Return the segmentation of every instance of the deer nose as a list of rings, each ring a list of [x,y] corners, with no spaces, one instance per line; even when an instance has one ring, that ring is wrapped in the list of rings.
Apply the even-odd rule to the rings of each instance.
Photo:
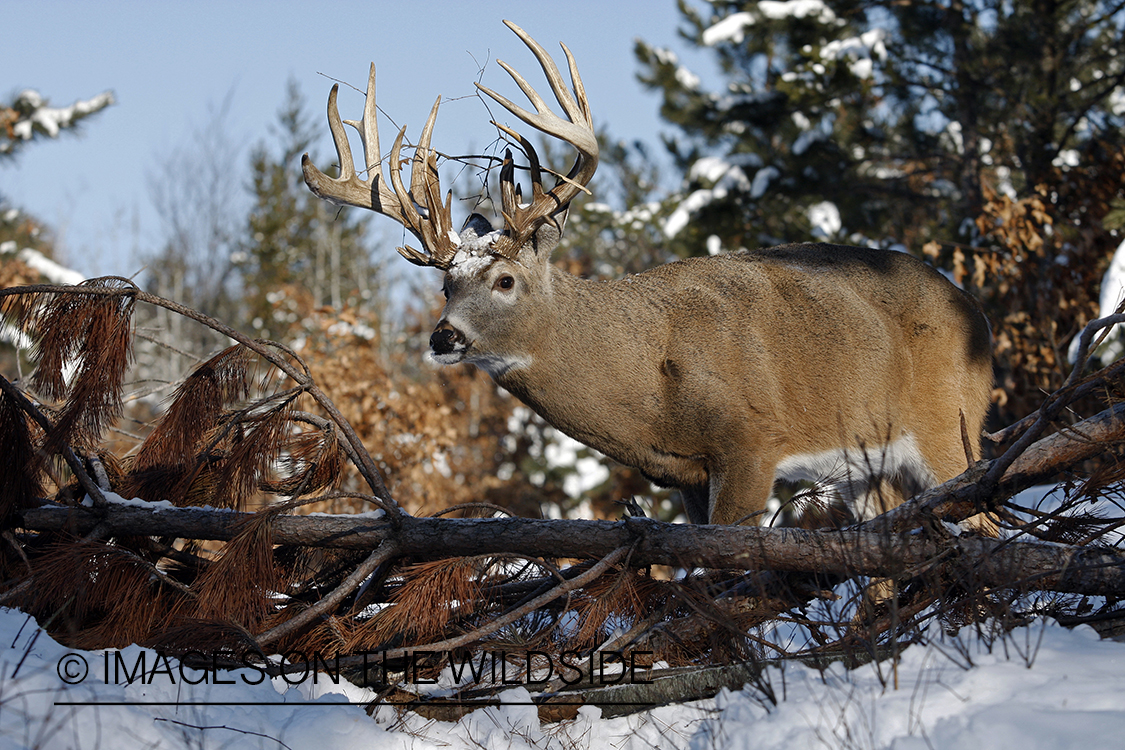
[[[458,330],[450,325],[446,322],[441,322],[430,337],[430,347],[434,354],[448,354],[453,352],[464,345],[465,341],[463,334]]]

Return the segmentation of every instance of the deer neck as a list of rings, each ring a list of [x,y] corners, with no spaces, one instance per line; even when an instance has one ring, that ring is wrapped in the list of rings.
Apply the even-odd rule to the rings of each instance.
[[[640,292],[621,281],[591,281],[578,278],[552,267],[546,307],[531,343],[527,365],[494,375],[496,382],[517,397],[559,430],[614,457],[640,426],[650,427],[656,415],[647,413],[655,408],[659,355],[655,339],[661,327],[652,320],[652,307]]]

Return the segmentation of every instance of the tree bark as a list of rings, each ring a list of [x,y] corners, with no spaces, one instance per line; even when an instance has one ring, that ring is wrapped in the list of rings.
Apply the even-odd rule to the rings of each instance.
[[[940,559],[988,587],[1006,587],[1018,582],[1032,588],[1084,594],[1125,595],[1125,552],[1034,542],[1018,542],[968,537],[941,538],[917,533],[892,534],[858,530],[825,530],[673,524],[638,518],[615,522],[584,520],[402,518],[398,529],[385,522],[349,516],[279,516],[274,522],[274,543],[373,550],[384,544],[393,544],[414,560],[511,553],[550,558],[604,557],[619,547],[633,546],[629,564],[726,569],[751,569],[885,577],[908,576]],[[102,523],[107,535],[157,535],[183,538],[229,540],[253,514],[199,509],[157,509],[111,504],[104,517],[89,509],[42,506],[24,511],[22,526],[30,530],[84,533]]]

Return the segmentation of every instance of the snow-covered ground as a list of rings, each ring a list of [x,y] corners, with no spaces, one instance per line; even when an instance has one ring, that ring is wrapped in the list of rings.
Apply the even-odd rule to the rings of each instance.
[[[344,683],[307,679],[299,685],[273,684],[257,672],[180,672],[176,662],[157,672],[147,685],[112,679],[116,654],[67,650],[38,629],[34,621],[16,610],[0,610],[0,748],[293,748],[376,750],[387,748],[612,748],[623,750],[662,748],[893,748],[897,750],[932,748],[1094,749],[1125,747],[1125,644],[1099,640],[1093,630],[1038,623],[986,648],[975,636],[945,637],[934,631],[932,643],[908,647],[897,666],[897,690],[891,665],[862,667],[849,673],[836,666],[823,674],[797,665],[769,672],[768,681],[779,702],[773,707],[752,689],[721,693],[716,699],[655,709],[628,717],[601,719],[599,708],[585,707],[574,721],[541,726],[523,687],[504,694],[511,705],[479,710],[455,723],[428,721],[411,714],[400,719],[388,708],[369,718],[362,707],[370,692]],[[150,672],[157,654],[132,646],[121,653],[124,665],[135,665],[143,650]],[[214,674],[233,684],[213,684]],[[90,671],[82,680],[83,661]]]

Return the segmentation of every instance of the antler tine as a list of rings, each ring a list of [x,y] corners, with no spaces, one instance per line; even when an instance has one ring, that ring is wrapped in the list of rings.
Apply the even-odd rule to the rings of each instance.
[[[440,199],[440,184],[436,156],[430,147],[432,134],[441,100],[438,95],[423,129],[411,163],[411,191],[407,191],[401,177],[401,150],[406,128],[401,129],[391,154],[390,175],[392,185],[401,207],[402,223],[420,239],[426,251],[421,253],[409,247],[398,247],[398,253],[415,264],[433,266],[446,271],[456,253],[460,240],[452,230],[451,205],[451,192],[444,206]]]
[[[502,61],[497,60],[498,64],[509,74],[525,93],[538,112],[532,113],[515,104],[505,97],[486,87],[476,84],[478,88],[523,121],[548,135],[552,135],[566,141],[582,152],[597,156],[598,146],[588,114],[588,103],[583,99],[581,106],[572,101],[565,103],[562,94],[556,97],[572,119],[568,121],[560,118],[551,111],[544,101],[518,72]],[[566,99],[570,98],[568,91],[561,89]]]
[[[367,90],[367,103],[363,118],[359,124],[352,121],[346,122],[359,131],[365,152],[368,180],[360,179],[356,173],[349,141],[338,111],[337,101],[339,85],[334,83],[328,98],[327,115],[339,161],[340,173],[339,178],[331,178],[313,165],[307,153],[302,158],[302,165],[305,181],[315,195],[338,205],[349,205],[369,209],[398,219],[399,206],[395,195],[387,189],[381,177],[379,165],[377,129],[375,125],[375,69],[373,64],[370,69]]]
[[[580,109],[584,122],[592,129],[593,127],[592,118],[583,84],[578,71],[576,62],[572,54],[565,43],[560,42],[560,45],[563,50],[568,62],[568,67],[571,79],[573,83],[577,100],[577,104]]]
[[[406,127],[400,129],[391,154],[390,189],[383,174],[378,137],[375,89],[375,67],[372,63],[370,70],[363,117],[360,121],[341,121],[337,107],[338,84],[333,84],[328,101],[328,119],[340,165],[340,176],[332,179],[313,165],[307,153],[301,158],[305,182],[314,194],[333,203],[369,209],[394,219],[418,238],[426,251],[421,252],[408,246],[397,248],[402,257],[418,265],[448,269],[457,249],[456,235],[452,232],[451,201],[441,204],[436,158],[430,148],[430,140],[440,101],[435,102],[412,160],[412,194],[406,191],[401,180],[401,153]],[[343,124],[350,125],[358,131],[363,146],[368,179],[361,179],[356,173],[350,145]],[[416,206],[423,207],[425,216],[421,216]]]
[[[529,141],[513,130],[498,123],[494,124],[517,141],[529,157],[533,190],[531,204],[522,207],[515,198],[512,169],[501,170],[502,189],[503,213],[510,242],[507,248],[495,250],[505,254],[507,250],[515,251],[553,214],[573,200],[593,176],[598,162],[599,150],[586,95],[573,56],[563,44],[574,89],[573,96],[558,68],[546,50],[516,24],[504,21],[536,56],[560,106],[569,119],[563,120],[551,110],[543,99],[519,73],[502,61],[498,62],[525,94],[536,111],[532,113],[493,91],[477,84],[478,88],[518,118],[545,134],[564,140],[576,148],[579,154],[569,174],[560,178],[548,193],[542,190],[538,159]]]
[[[501,214],[507,227],[515,227],[519,222],[522,196],[520,188],[515,182],[514,177],[515,164],[510,149],[506,149],[500,172],[501,208]],[[533,189],[533,200],[542,193],[541,176],[537,158],[529,158]],[[513,258],[518,252],[521,243],[510,243],[495,250],[499,253]],[[534,154],[534,148],[527,153]],[[530,149],[530,143],[525,145]]]
[[[440,195],[440,185],[436,154],[431,148],[431,138],[441,100],[440,94],[436,100],[421,134],[411,166],[411,190],[414,201],[425,206],[428,214],[428,232],[433,234],[432,238],[427,235],[431,252],[436,257],[441,253],[441,261],[447,266],[456,253],[460,240],[452,228],[452,219],[450,210],[452,199],[451,190],[448,195],[444,209]]]
[[[375,64],[370,63],[369,76],[365,99],[364,113],[359,123],[349,120],[343,121],[358,131],[364,151],[366,163],[366,173],[369,179],[376,174],[381,175],[381,159],[377,120],[378,109],[375,93]]]
[[[513,30],[533,53],[540,64],[556,98],[563,110],[572,121],[577,118],[585,118],[585,114],[576,102],[553,59],[545,49],[519,26],[509,21],[503,23]],[[505,70],[512,76],[540,113],[546,108],[543,101],[525,80],[505,64],[498,61]],[[577,82],[575,88],[581,91],[582,87],[575,64],[565,44],[561,44],[567,57],[572,80]],[[578,96],[584,96],[583,91]]]
[[[401,150],[407,127],[403,126],[398,133],[389,156],[390,164],[390,182],[399,205],[410,207],[400,211],[399,221],[420,240],[425,248],[425,240],[419,229],[421,222],[401,179]],[[408,245],[396,247],[400,255],[412,263],[422,266],[436,265],[429,253],[416,250]]]

